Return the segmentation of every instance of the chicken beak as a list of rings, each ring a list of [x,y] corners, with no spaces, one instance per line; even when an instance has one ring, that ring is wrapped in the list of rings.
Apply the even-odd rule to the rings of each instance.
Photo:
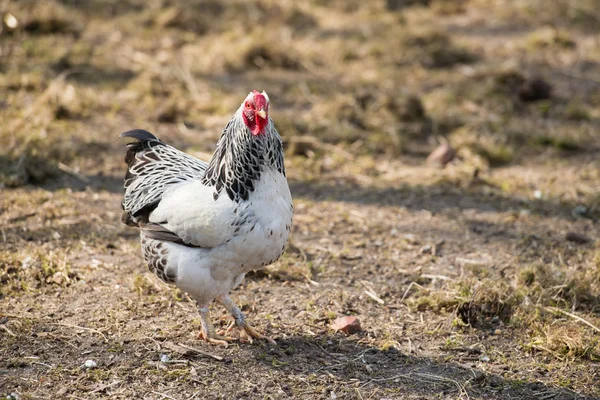
[[[266,111],[263,109],[262,109],[256,113],[263,119],[266,119],[267,115]]]

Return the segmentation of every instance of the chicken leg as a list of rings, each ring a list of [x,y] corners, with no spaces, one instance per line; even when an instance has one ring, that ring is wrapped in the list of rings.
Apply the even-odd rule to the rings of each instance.
[[[216,333],[213,326],[210,322],[208,316],[209,309],[208,305],[202,305],[198,303],[197,307],[200,314],[201,324],[201,329],[199,333],[199,338],[204,340],[209,343],[226,347],[228,346],[228,342],[235,340],[234,338],[220,335]]]
[[[252,342],[252,338],[259,339],[265,339],[270,343],[276,345],[276,342],[272,339],[263,335],[257,331],[247,322],[245,317],[238,306],[233,301],[227,293],[223,295],[219,295],[216,299],[218,303],[224,306],[234,319],[234,323],[227,328],[226,333],[230,333],[234,326],[236,327],[248,337],[248,341]]]

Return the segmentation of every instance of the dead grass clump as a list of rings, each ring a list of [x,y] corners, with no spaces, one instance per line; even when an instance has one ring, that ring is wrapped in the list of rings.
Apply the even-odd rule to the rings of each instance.
[[[242,68],[260,69],[265,68],[277,68],[289,70],[299,70],[303,68],[297,56],[288,51],[276,48],[271,43],[269,46],[261,45],[257,45],[253,46],[246,51],[242,59]]]
[[[537,76],[528,77],[519,71],[511,69],[497,72],[492,74],[492,83],[490,93],[503,95],[524,102],[532,102],[540,100],[548,99],[552,97],[553,86],[547,81],[541,77]]]
[[[531,102],[548,99],[552,96],[553,86],[548,82],[540,77],[534,77],[529,79],[519,88],[518,95],[520,99],[524,102]]]
[[[528,17],[539,23],[561,25],[568,25],[579,30],[584,30],[592,32],[596,32],[600,17],[600,12],[598,8],[598,4],[596,0],[557,0],[550,3],[543,0],[533,0],[520,4],[522,10],[528,13]]]
[[[537,323],[532,327],[530,332],[531,340],[526,346],[537,350],[548,352],[560,359],[566,358],[572,358],[583,359],[593,361],[600,361],[600,339],[591,334],[587,329],[575,324],[573,321],[561,321],[549,324]]]
[[[457,316],[463,323],[476,328],[488,328],[497,326],[501,323],[509,323],[516,310],[522,303],[523,297],[515,288],[506,284],[498,284],[498,282],[492,279],[484,279],[473,286],[469,286],[467,281],[462,283],[461,296],[464,299],[458,307],[457,312]]]
[[[181,121],[186,117],[187,117],[189,112],[193,107],[192,103],[183,96],[175,96],[170,98],[157,108],[155,115],[157,121],[163,123],[175,123]]]
[[[383,102],[385,106],[399,121],[406,122],[415,122],[427,120],[427,115],[423,104],[420,98],[414,94],[397,98],[386,96]]]
[[[520,277],[521,282],[528,287],[528,295],[537,304],[555,306],[567,309],[581,309],[600,313],[600,273],[592,268],[577,270],[562,268],[556,265],[539,263],[531,266],[523,271]]]
[[[576,47],[576,43],[569,35],[566,31],[559,30],[548,27],[531,34],[528,39],[528,45],[533,49],[555,48],[568,49],[572,49]]]
[[[156,26],[162,28],[171,28],[181,30],[187,32],[192,32],[198,35],[202,35],[208,32],[210,19],[207,20],[207,16],[214,17],[223,11],[221,3],[211,2],[206,2],[204,7],[208,8],[203,12],[192,7],[184,9],[180,7],[170,7],[152,15],[151,23]]]
[[[555,137],[544,135],[536,135],[529,138],[528,144],[532,146],[538,146],[554,148],[558,150],[565,151],[574,151],[581,150],[581,146],[577,143],[568,138],[560,137]]]
[[[152,282],[147,276],[140,274],[135,274],[133,280],[133,287],[140,297],[146,296],[150,296],[158,294],[159,290],[157,289],[157,285]]]
[[[78,35],[83,29],[81,23],[82,19],[77,13],[72,10],[68,10],[57,3],[52,1],[45,1],[41,2],[33,2],[29,8],[24,11],[24,21],[22,25],[23,31],[33,35],[69,34]]]
[[[432,11],[440,15],[446,15],[461,14],[467,11],[468,0],[433,0],[431,7]]]
[[[60,172],[58,166],[59,161],[65,163],[74,158],[75,150],[68,136],[57,137],[43,128],[36,132],[22,132],[6,140],[7,146],[0,150],[0,183],[9,187],[15,187],[27,184],[40,184],[57,176]]]
[[[442,313],[451,313],[455,311],[460,304],[460,299],[449,292],[443,291],[432,291],[422,288],[421,288],[405,300],[406,303],[411,310],[420,312],[431,311]]]
[[[47,285],[68,286],[74,279],[78,279],[78,275],[71,270],[66,253],[51,251],[47,253],[40,251],[30,255],[21,254],[5,251],[0,253],[0,298],[15,293],[41,287]]]
[[[491,75],[492,81],[493,82],[492,89],[497,92],[508,95],[516,92],[524,85],[527,80],[525,76],[520,72],[513,69],[507,70],[501,70],[496,72]]]
[[[403,42],[404,46],[407,47],[409,52],[414,52],[417,60],[426,68],[448,68],[460,64],[469,64],[477,61],[477,57],[466,48],[455,44],[449,35],[442,32],[431,31],[412,35],[408,35]]]
[[[386,0],[386,9],[390,11],[395,11],[403,9],[407,7],[416,6],[428,6],[431,2],[431,0]]]
[[[4,156],[0,156],[0,186],[13,187],[18,187],[27,184],[40,184],[45,182],[49,179],[56,177],[60,171],[54,163],[50,163],[45,158],[34,155],[29,152],[25,152],[17,157]]]
[[[567,120],[574,121],[588,121],[592,119],[590,111],[588,107],[581,102],[577,101],[572,101],[567,105],[563,111],[564,116]]]
[[[484,168],[505,166],[510,163],[515,159],[517,151],[514,144],[509,141],[507,137],[495,134],[493,127],[464,127],[456,130],[449,135],[449,139],[457,148],[461,148],[461,153],[468,153],[466,158],[477,158],[479,166]],[[481,161],[486,165],[479,165]]]
[[[418,6],[431,8],[433,12],[443,15],[447,15],[461,13],[466,10],[466,0],[386,0],[386,9],[390,11],[395,11],[405,9],[403,8]]]
[[[0,299],[6,296],[10,293],[14,291],[23,289],[23,285],[20,281],[20,261],[14,252],[2,251],[0,254]]]
[[[290,27],[296,32],[304,32],[312,30],[318,27],[318,21],[311,15],[296,8],[292,8],[284,17],[284,24]]]

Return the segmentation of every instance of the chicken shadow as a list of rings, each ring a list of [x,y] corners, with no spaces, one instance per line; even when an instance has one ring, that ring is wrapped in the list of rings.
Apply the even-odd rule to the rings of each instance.
[[[412,210],[419,211],[425,210],[435,213],[450,209],[472,209],[482,212],[491,212],[516,211],[527,209],[532,213],[544,216],[550,215],[566,219],[573,219],[572,211],[578,204],[550,199],[530,200],[504,194],[498,194],[491,196],[478,188],[458,191],[441,185],[429,186],[404,184],[400,183],[396,186],[381,187],[346,184],[338,184],[297,181],[291,180],[290,185],[293,198],[304,198],[314,201],[337,201],[362,205],[372,205],[401,207]]]
[[[530,376],[527,380],[516,380],[506,379],[496,374],[486,372],[476,366],[478,355],[464,353],[465,365],[454,362],[442,362],[431,358],[404,354],[394,348],[384,350],[356,343],[352,338],[322,335],[313,337],[295,336],[278,340],[278,346],[269,348],[266,353],[256,352],[255,357],[260,363],[271,368],[288,379],[293,376],[312,377],[326,388],[322,398],[334,398],[346,390],[348,396],[342,398],[359,398],[380,388],[393,396],[383,395],[384,398],[401,398],[403,394],[425,398],[441,397],[463,398],[528,399],[551,398],[555,400],[591,399],[591,397],[566,389],[550,387]],[[260,347],[249,347],[256,350]],[[362,395],[356,394],[362,391]]]

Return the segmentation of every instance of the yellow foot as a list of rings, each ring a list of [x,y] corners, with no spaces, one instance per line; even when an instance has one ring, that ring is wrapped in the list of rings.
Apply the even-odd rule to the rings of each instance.
[[[257,331],[248,323],[244,321],[244,323],[240,325],[234,324],[236,323],[230,325],[224,333],[230,333],[236,326],[240,332],[240,341],[246,341],[252,343],[254,339],[263,339],[267,341],[271,344],[276,345],[276,342],[271,338],[261,334]],[[241,338],[245,335],[245,339]]]
[[[199,333],[198,338],[204,340],[209,343],[220,346],[228,347],[228,342],[234,341],[235,338],[227,336],[220,335],[213,332],[208,332],[202,329]]]

